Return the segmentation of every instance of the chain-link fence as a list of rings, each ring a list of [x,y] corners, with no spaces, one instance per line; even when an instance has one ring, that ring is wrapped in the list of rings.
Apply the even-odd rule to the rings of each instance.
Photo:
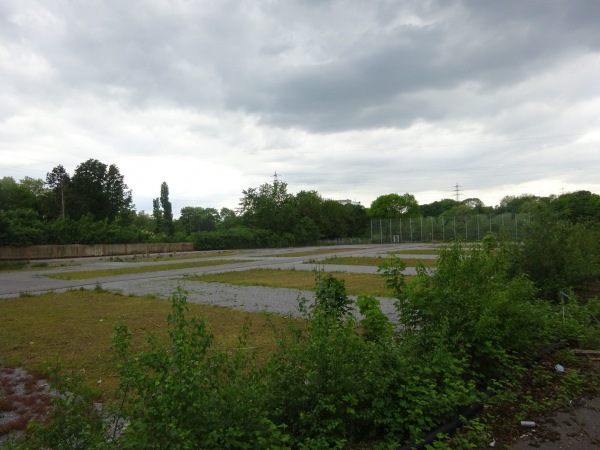
[[[504,239],[520,239],[526,225],[531,222],[531,214],[516,214],[507,213],[499,215],[484,214],[461,216],[420,217],[412,218],[380,219],[371,219],[371,243],[396,243],[450,241],[455,240],[476,241],[482,239],[486,233],[491,232]]]

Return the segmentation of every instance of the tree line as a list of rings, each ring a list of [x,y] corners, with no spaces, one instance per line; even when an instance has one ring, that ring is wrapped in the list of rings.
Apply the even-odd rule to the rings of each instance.
[[[117,165],[103,163],[95,159],[88,159],[77,166],[71,175],[60,165],[54,167],[43,180],[26,177],[19,181],[9,177],[0,178],[0,246],[23,246],[41,244],[83,244],[193,241],[198,249],[211,249],[286,246],[316,243],[321,239],[360,237],[369,238],[370,219],[384,219],[417,217],[464,216],[478,214],[531,213],[537,216],[550,216],[573,223],[600,220],[600,196],[587,191],[578,191],[557,196],[541,197],[529,194],[504,197],[496,207],[486,206],[479,198],[470,198],[460,201],[448,198],[420,205],[412,194],[387,194],[377,197],[368,208],[360,204],[323,198],[316,190],[304,190],[294,194],[288,192],[288,184],[276,178],[271,182],[243,190],[237,209],[188,206],[182,208],[178,218],[174,217],[167,181],[162,183],[151,214],[135,210],[131,193]]]

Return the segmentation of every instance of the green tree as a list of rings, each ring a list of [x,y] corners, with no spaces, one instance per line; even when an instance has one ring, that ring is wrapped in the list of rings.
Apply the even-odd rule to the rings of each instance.
[[[37,212],[30,208],[17,208],[6,211],[0,211],[0,245],[24,246],[44,244],[46,240],[46,229]]]
[[[135,215],[132,221],[133,225],[142,231],[147,232],[154,232],[154,218],[144,211],[138,211]]]
[[[220,216],[217,210],[213,208],[207,208],[187,206],[181,209],[180,217],[177,221],[177,229],[188,235],[200,231],[214,231],[219,223]]]
[[[295,219],[295,211],[293,203],[293,196],[287,192],[287,183],[280,181],[276,178],[272,183],[265,183],[258,188],[250,188],[242,192],[243,196],[240,203],[240,211],[244,224],[248,226],[273,231],[279,234],[287,233],[292,231]]]
[[[109,166],[94,159],[90,159],[78,165],[72,177],[71,190],[73,216],[77,219],[87,214],[91,214],[96,220],[105,219],[114,220],[120,213],[132,209],[132,195],[124,181],[124,176],[120,174],[119,169],[114,164]]]
[[[460,202],[471,210],[471,214],[488,214],[493,211],[493,207],[488,207],[478,198],[468,198]]]
[[[369,215],[373,218],[382,218],[380,219],[391,218],[417,217],[420,215],[420,211],[418,203],[414,196],[414,195],[406,193],[403,196],[396,193],[383,195],[376,198],[372,203],[369,209]]]
[[[518,196],[509,195],[505,196],[501,199],[500,203],[496,208],[496,213],[510,213],[515,214],[520,212],[521,207],[523,204],[537,201],[540,198],[532,194],[523,194]]]
[[[347,204],[343,206],[347,210],[348,230],[348,237],[361,237],[368,231],[370,222],[369,216],[366,208],[359,204]]]
[[[600,220],[600,196],[589,191],[582,190],[561,195],[551,202],[552,209],[558,214],[559,218],[575,223],[587,221],[596,221]]]
[[[162,220],[163,230],[168,236],[172,236],[174,232],[173,216],[172,211],[172,207],[171,203],[169,199],[169,189],[167,183],[163,182],[161,185],[160,194],[160,204],[162,208]]]
[[[13,177],[3,177],[0,181],[0,211],[7,211],[13,209],[30,209],[39,210],[39,205],[36,197],[35,186],[32,190],[32,186],[36,180],[26,177],[20,182],[16,182]]]
[[[310,218],[314,223],[319,224],[322,218],[322,209],[323,199],[315,190],[307,191],[302,190],[295,195],[294,203],[297,214],[302,218]]]
[[[61,217],[64,219],[66,215],[65,210],[65,196],[71,181],[70,177],[62,165],[57,165],[52,171],[47,173],[45,184],[49,187],[53,194],[55,203],[60,205]]]
[[[218,224],[218,229],[227,229],[239,226],[241,222],[240,218],[239,218],[234,210],[224,207],[219,211],[219,218],[220,220]]]
[[[421,205],[420,208],[421,212],[424,217],[439,217],[445,212],[451,209],[459,204],[456,200],[447,198],[441,200],[435,201],[429,204]]]
[[[162,225],[163,219],[163,213],[162,209],[160,205],[160,200],[159,198],[155,198],[154,200],[153,198],[153,212],[152,216],[154,220],[154,230],[156,233],[160,233],[163,227]]]
[[[328,239],[334,239],[344,237],[349,237],[349,210],[339,202],[334,200],[325,200],[322,204],[322,212],[320,226],[321,234]]]

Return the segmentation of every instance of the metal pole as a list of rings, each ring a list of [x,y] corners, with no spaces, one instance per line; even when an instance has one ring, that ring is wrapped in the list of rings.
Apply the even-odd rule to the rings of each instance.
[[[399,218],[399,222],[400,234],[400,243],[402,243],[402,220],[403,219]]]
[[[442,218],[442,240],[444,243],[445,239],[445,220],[443,216]]]
[[[382,223],[382,219],[380,219],[380,242],[382,245],[383,241],[383,234]]]
[[[421,215],[420,220],[421,236],[421,242],[423,242],[423,218]]]
[[[433,220],[433,216],[431,216],[431,241],[435,240],[434,239],[434,233]]]
[[[412,218],[409,218],[410,237],[411,243],[413,242],[413,237],[412,222]]]
[[[453,225],[454,223],[454,239],[456,242],[456,216],[454,216]]]

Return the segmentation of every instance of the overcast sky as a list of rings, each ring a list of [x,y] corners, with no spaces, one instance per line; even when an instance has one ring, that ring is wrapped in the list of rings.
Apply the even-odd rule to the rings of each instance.
[[[291,191],[316,190],[325,198],[355,200],[367,206],[380,194],[412,192],[421,204],[453,197],[456,184],[461,198],[477,197],[494,207],[504,195],[547,195],[584,189],[600,194],[600,0],[409,1],[177,0],[0,0],[0,176],[44,178],[59,163],[72,174],[77,165],[90,158],[118,166],[132,192],[137,210],[150,211],[163,181],[167,181],[175,213],[185,206],[237,208],[242,190],[272,181],[275,170]]]

